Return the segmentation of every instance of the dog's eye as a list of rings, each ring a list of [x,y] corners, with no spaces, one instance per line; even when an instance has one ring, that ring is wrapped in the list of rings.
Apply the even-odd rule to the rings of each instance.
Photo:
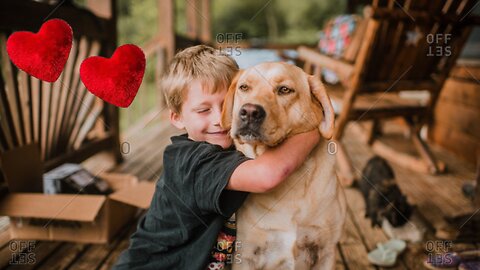
[[[277,93],[281,95],[284,94],[288,94],[293,92],[294,90],[285,86],[280,86],[277,91],[279,92]]]
[[[239,86],[239,89],[243,91],[247,91],[249,87],[245,84],[243,84]]]

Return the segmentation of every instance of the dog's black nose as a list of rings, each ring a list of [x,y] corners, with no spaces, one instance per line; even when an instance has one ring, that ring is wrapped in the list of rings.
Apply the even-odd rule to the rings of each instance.
[[[241,121],[246,122],[262,123],[265,118],[266,114],[265,110],[261,106],[253,104],[244,104],[241,108],[239,112],[239,114]]]

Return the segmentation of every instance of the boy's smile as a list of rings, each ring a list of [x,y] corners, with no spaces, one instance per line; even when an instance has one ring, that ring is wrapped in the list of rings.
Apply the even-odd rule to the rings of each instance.
[[[224,148],[230,147],[232,143],[232,139],[229,135],[228,130],[224,130],[220,125],[221,115],[223,103],[227,91],[226,87],[213,94],[208,91],[207,85],[198,80],[193,80],[186,91],[180,114],[172,112],[170,118],[173,125],[180,129],[186,128],[189,138],[195,141],[205,141],[210,143],[219,145]]]

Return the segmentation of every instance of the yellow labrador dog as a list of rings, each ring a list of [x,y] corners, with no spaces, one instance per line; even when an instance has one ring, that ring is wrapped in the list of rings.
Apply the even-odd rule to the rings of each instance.
[[[233,269],[333,269],[335,262],[335,249],[342,233],[345,216],[346,203],[343,191],[336,178],[334,166],[335,156],[329,153],[327,148],[328,140],[321,140],[302,166],[297,169],[290,177],[271,192],[260,194],[250,194],[243,206],[237,211],[237,250],[235,256],[237,263],[233,265]],[[292,135],[318,128],[323,136],[328,139],[332,136],[334,124],[334,112],[329,98],[320,80],[309,75],[299,68],[290,64],[278,62],[261,64],[239,72],[230,86],[224,104],[222,115],[222,127],[231,129],[230,133],[238,150],[242,151],[246,156],[254,158],[262,154],[266,148],[277,145]]]

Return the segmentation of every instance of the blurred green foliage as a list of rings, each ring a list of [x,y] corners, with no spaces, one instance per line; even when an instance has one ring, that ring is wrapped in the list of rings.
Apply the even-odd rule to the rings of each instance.
[[[334,16],[345,12],[347,0],[338,0],[334,1],[324,0],[298,0],[294,1],[288,0],[245,0],[241,1],[235,0],[212,0],[212,38],[214,39],[217,33],[243,33],[243,38],[261,40],[265,42],[288,44],[314,44],[318,39],[318,32],[326,21]],[[158,28],[157,18],[158,12],[158,5],[156,0],[118,0],[118,9],[119,15],[118,20],[119,44],[127,43],[144,44],[155,35]],[[176,32],[181,34],[186,32],[185,8],[192,0],[175,0],[175,24]]]
[[[231,0],[214,0],[212,4],[213,23],[212,28],[213,33],[243,33],[245,39],[260,39],[265,42],[285,44],[312,44],[318,41],[318,32],[326,21],[334,16],[345,12],[347,1],[343,0],[330,1],[326,0],[266,0],[262,1],[254,0],[245,0],[241,1]]]

